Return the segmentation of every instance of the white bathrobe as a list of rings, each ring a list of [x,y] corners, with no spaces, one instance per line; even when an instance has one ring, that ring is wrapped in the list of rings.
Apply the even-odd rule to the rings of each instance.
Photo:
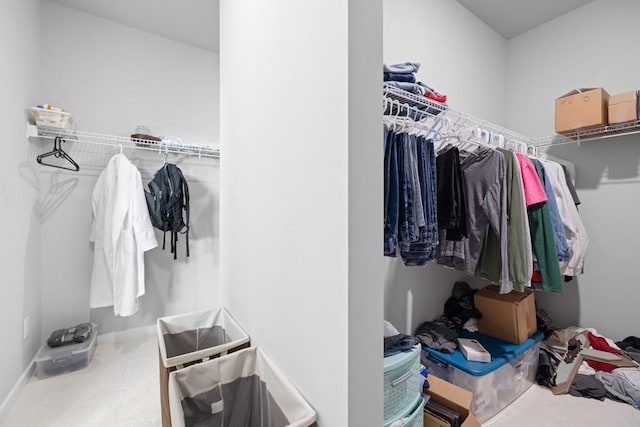
[[[148,212],[140,172],[122,153],[112,157],[100,175],[93,192],[92,203],[93,220],[90,237],[90,241],[96,243],[91,281],[90,308],[113,306],[115,316],[131,316],[138,311],[138,298],[145,294],[144,260],[144,252],[154,248],[158,245]]]

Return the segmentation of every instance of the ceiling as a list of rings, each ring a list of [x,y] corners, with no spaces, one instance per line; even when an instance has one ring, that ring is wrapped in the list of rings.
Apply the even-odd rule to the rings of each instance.
[[[214,52],[219,52],[219,0],[50,0],[56,3],[124,24],[151,33]],[[514,37],[594,0],[456,0],[462,5],[493,29],[507,39]]]
[[[507,39],[514,37],[593,1],[594,0],[456,0],[462,5],[493,29]]]
[[[83,0],[50,0],[56,3],[111,20],[154,34],[214,52],[219,52],[219,0]]]

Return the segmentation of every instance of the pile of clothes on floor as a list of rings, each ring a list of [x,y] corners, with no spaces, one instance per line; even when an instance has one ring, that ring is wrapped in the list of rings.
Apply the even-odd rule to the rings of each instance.
[[[445,353],[452,353],[457,349],[458,345],[457,341],[460,332],[464,329],[470,332],[475,332],[478,330],[477,325],[477,319],[481,317],[481,313],[474,307],[474,295],[478,289],[472,289],[469,284],[463,281],[458,281],[454,285],[450,296],[445,303],[444,310],[444,314],[435,320],[423,322],[416,328],[415,335],[416,339],[421,343],[432,349]]]
[[[545,339],[540,350],[538,371],[536,380],[539,384],[550,388],[555,394],[570,393],[571,395],[602,400],[607,398],[627,403],[640,409],[640,338],[631,336],[616,342],[599,334],[595,329],[574,327],[562,329],[555,325],[544,310],[537,310],[538,329],[545,333]]]

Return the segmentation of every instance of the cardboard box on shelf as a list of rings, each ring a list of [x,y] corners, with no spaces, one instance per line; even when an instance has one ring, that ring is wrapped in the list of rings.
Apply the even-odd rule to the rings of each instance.
[[[569,133],[577,130],[605,126],[608,124],[608,107],[609,95],[603,88],[580,88],[572,91],[560,97],[555,100],[555,131],[560,134],[565,133]]]
[[[428,376],[429,388],[425,388],[424,392],[429,395],[432,400],[453,410],[461,414],[463,420],[460,427],[480,427],[480,424],[473,414],[472,415],[469,411],[473,398],[473,394],[469,391],[434,376]],[[448,425],[441,420],[425,412],[424,423],[424,427],[439,427]]]
[[[608,110],[609,124],[617,124],[631,122],[638,120],[638,99],[636,90],[610,96]]]
[[[490,285],[476,292],[474,296],[475,307],[481,312],[482,318],[478,319],[478,328],[481,333],[512,343],[521,344],[537,331],[534,294],[530,291],[521,292],[513,291],[507,294],[500,294],[498,285]]]

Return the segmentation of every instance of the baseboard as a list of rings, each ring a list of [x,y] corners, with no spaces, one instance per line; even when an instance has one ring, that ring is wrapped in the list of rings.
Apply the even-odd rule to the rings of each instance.
[[[0,406],[0,426],[3,425],[14,403],[30,379],[35,373],[36,368],[35,355],[18,380]],[[156,324],[145,326],[127,330],[111,332],[98,336],[98,343],[102,342],[107,343],[119,343],[128,342],[156,335]]]
[[[112,343],[116,344],[120,343],[133,341],[151,336],[156,336],[156,324],[153,324],[126,330],[110,332],[98,336],[98,346],[101,342],[108,343]]]
[[[0,425],[3,425],[12,407],[19,395],[35,372],[36,367],[35,356],[31,361],[9,393],[2,403],[0,405]]]

